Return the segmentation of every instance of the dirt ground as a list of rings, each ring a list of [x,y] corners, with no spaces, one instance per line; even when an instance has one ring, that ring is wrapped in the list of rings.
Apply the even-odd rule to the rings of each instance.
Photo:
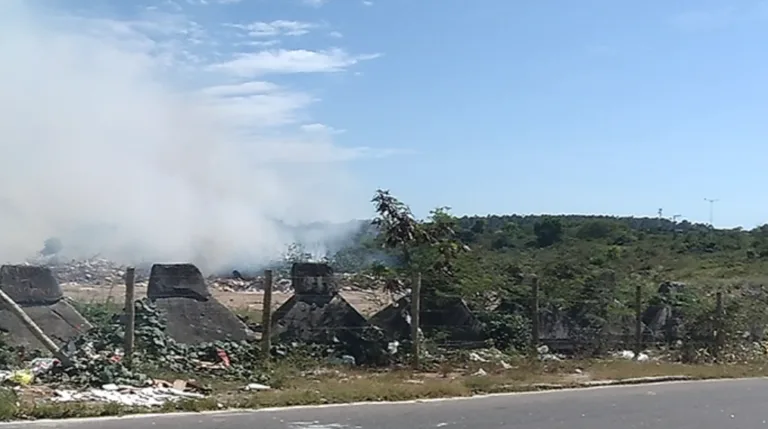
[[[61,286],[65,295],[79,302],[91,302],[98,303],[105,302],[110,298],[116,302],[123,302],[125,290],[123,285],[109,286],[85,286],[66,284]],[[234,310],[261,311],[263,304],[263,292],[239,292],[211,289],[212,295],[224,305]],[[387,294],[379,292],[357,291],[342,291],[341,295],[352,305],[364,315],[369,316],[392,302]],[[291,297],[292,293],[285,293],[273,292],[272,306],[274,310]],[[146,284],[136,284],[135,295],[137,299],[146,296]]]

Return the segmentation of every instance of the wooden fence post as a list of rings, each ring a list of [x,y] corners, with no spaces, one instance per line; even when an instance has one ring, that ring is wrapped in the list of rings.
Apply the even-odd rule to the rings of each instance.
[[[264,283],[263,287],[264,293],[263,297],[262,320],[262,351],[266,360],[270,358],[272,330],[271,319],[272,315],[271,311],[273,286],[273,271],[268,269],[264,273]]]
[[[715,346],[713,352],[713,356],[719,361],[724,341],[724,318],[725,316],[723,300],[723,295],[721,291],[716,292],[715,327]]]
[[[635,291],[635,304],[634,302],[635,318],[634,359],[638,360],[642,349],[643,337],[642,308],[642,285],[637,283]]]
[[[531,357],[537,357],[540,340],[539,313],[540,315],[539,298],[540,287],[538,275],[533,275],[531,279],[531,334]]]
[[[422,278],[421,273],[417,273],[413,279],[413,284],[411,290],[411,336],[412,344],[413,366],[416,371],[420,368],[421,340],[419,333],[420,329],[420,308],[421,288]]]
[[[124,360],[126,367],[131,368],[133,359],[134,345],[135,317],[135,307],[134,303],[135,295],[135,267],[127,267],[125,275],[125,300],[124,309],[125,323],[124,346]]]

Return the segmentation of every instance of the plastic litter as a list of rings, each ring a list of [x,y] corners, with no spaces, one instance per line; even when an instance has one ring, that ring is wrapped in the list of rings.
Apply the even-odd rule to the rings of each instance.
[[[104,385],[101,389],[93,388],[85,391],[59,390],[55,391],[56,396],[50,400],[54,402],[100,402],[117,403],[128,406],[139,406],[146,407],[161,406],[168,402],[178,401],[184,399],[200,399],[206,397],[200,393],[186,392],[171,388],[155,387],[136,388],[128,386],[119,386],[112,384]]]
[[[45,373],[51,370],[55,365],[59,364],[58,360],[54,358],[35,358],[30,362],[28,366],[31,371],[34,375],[37,375]]]
[[[243,388],[243,390],[249,391],[258,390],[270,390],[271,388],[272,387],[263,384],[255,383],[250,383]]]
[[[616,358],[631,360],[635,360],[635,352],[628,350],[624,350],[613,353],[613,357]],[[645,353],[641,352],[637,356],[637,362],[646,362],[651,358]]]
[[[10,376],[7,380],[8,381],[17,385],[25,386],[30,384],[34,379],[34,375],[31,370],[26,369],[24,370],[13,371]]]

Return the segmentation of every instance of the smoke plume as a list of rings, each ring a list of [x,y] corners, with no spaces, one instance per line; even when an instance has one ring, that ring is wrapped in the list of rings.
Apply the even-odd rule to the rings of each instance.
[[[99,255],[124,263],[193,261],[208,270],[240,264],[258,264],[277,257],[296,236],[285,224],[346,220],[363,214],[366,204],[338,163],[312,162],[312,158],[334,158],[328,153],[337,149],[327,140],[269,132],[257,127],[244,131],[242,124],[250,119],[241,112],[237,123],[205,95],[205,91],[173,81],[180,74],[169,59],[142,45],[140,40],[118,40],[107,37],[75,18],[44,15],[41,9],[31,10],[31,2],[7,0],[0,5],[0,230],[0,262],[19,262],[39,252],[49,237],[60,238],[63,256],[77,258]]]

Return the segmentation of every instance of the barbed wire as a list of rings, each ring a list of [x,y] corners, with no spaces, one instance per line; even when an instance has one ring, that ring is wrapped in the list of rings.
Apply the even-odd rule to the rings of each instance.
[[[635,349],[639,342],[642,347],[663,350],[679,347],[674,338],[658,341],[659,332],[650,332],[641,318],[640,339],[636,331],[636,319],[644,317],[658,292],[645,289],[639,297],[631,291],[622,290],[600,297],[568,300],[540,291],[538,301],[540,322],[554,311],[557,316],[558,308],[575,308],[587,306],[613,307],[614,313],[605,318],[600,328],[582,328],[574,326],[565,327],[566,338],[553,337],[551,323],[540,323],[538,342],[534,340],[530,326],[521,328],[519,335],[532,346],[548,345],[557,350],[594,348]],[[503,315],[517,315],[530,318],[533,311],[531,286],[520,285],[515,296],[503,297],[498,294],[437,293],[432,290],[422,291],[420,313],[422,320],[420,327],[427,343],[440,348],[477,348],[494,344],[478,332],[477,339],[472,338],[473,330],[478,331],[477,320]],[[410,312],[410,290],[404,289],[395,293],[383,291],[377,286],[363,287],[353,282],[350,288],[350,280],[361,276],[337,274],[333,276],[273,276],[273,297],[270,310],[272,314],[293,297],[320,307],[334,299],[342,298],[367,319],[403,298],[407,299],[403,311]],[[202,279],[198,276],[165,274],[147,280],[164,284],[184,284],[214,298],[223,293],[243,293],[243,302],[249,311],[264,312],[264,276],[248,279],[231,277]],[[334,335],[344,332],[360,333],[373,327],[368,320],[357,325],[347,326],[300,326],[299,330],[309,335],[318,334]],[[714,329],[710,327],[705,339],[685,338],[686,347],[713,348],[719,345]],[[104,302],[113,302],[116,308],[122,306],[119,293],[114,293],[120,283],[116,281],[110,287]],[[451,324],[444,317],[461,314],[469,317],[466,323]],[[728,340],[733,344],[751,344],[751,338],[732,338]],[[729,302],[755,298],[728,295]],[[228,296],[229,301],[224,303],[231,308],[241,303]],[[714,302],[706,302],[704,306],[709,311],[715,311]],[[439,316],[444,319],[438,323],[430,318]],[[243,288],[223,289],[231,284]],[[273,332],[285,328],[273,325]],[[360,311],[363,306],[369,311]],[[385,326],[387,321],[378,321]],[[256,297],[249,301],[245,297]],[[444,303],[446,308],[438,308]],[[574,325],[572,320],[566,324]]]

